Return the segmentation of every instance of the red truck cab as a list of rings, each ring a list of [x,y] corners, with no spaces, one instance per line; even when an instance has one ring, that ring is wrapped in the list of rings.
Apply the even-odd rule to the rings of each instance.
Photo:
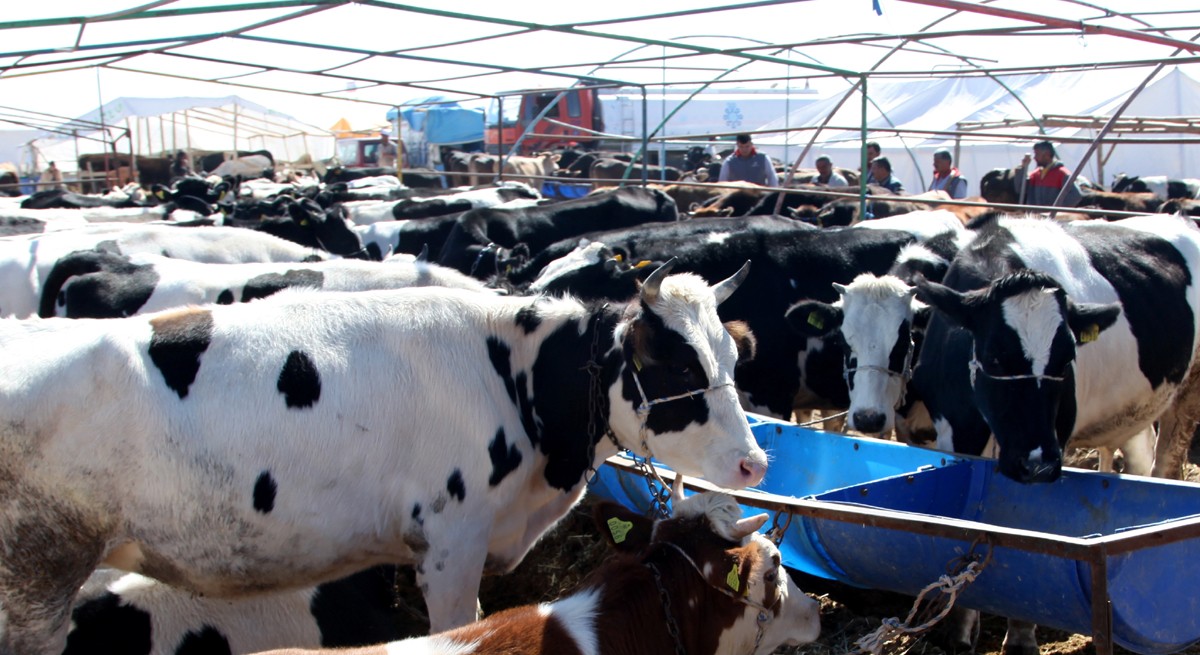
[[[520,154],[528,154],[565,146],[572,142],[587,147],[598,138],[589,131],[604,132],[603,120],[596,90],[591,88],[568,89],[555,103],[561,91],[530,91],[519,96],[519,112],[517,121],[504,121],[502,126],[488,125],[485,131],[485,142],[488,152],[496,153],[510,150],[511,146],[542,111],[553,102],[551,109],[529,132],[540,136],[527,136],[518,149]]]

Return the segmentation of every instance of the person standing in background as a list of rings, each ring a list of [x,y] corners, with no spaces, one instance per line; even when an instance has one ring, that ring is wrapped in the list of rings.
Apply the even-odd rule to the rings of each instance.
[[[944,191],[953,199],[963,199],[967,197],[968,185],[966,179],[962,177],[958,169],[952,166],[953,159],[948,149],[938,149],[933,154],[933,178],[929,186],[929,191]]]
[[[1039,166],[1028,174],[1025,204],[1041,206],[1054,206],[1054,202],[1072,174],[1058,158],[1054,146],[1048,141],[1040,141],[1034,144],[1032,156],[1026,153],[1020,166],[1027,170],[1031,159]],[[1056,206],[1067,207],[1075,207],[1082,198],[1082,193],[1074,183],[1063,195],[1063,200]]]
[[[778,187],[779,183],[778,177],[773,164],[767,155],[758,153],[749,134],[739,134],[736,138],[736,148],[734,153],[725,159],[722,165],[719,177],[719,182],[744,181],[763,186]]]
[[[380,131],[380,144],[378,148],[377,162],[380,167],[389,168],[395,168],[396,166],[398,151],[396,144],[390,141],[391,130],[386,128]]]
[[[64,189],[62,171],[56,167],[56,161],[50,161],[47,168],[42,174],[39,179],[39,189]]]

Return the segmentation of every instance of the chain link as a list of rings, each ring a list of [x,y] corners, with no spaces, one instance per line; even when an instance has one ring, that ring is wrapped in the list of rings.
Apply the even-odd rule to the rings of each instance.
[[[601,416],[604,409],[603,386],[601,376],[604,367],[599,363],[599,347],[602,317],[609,306],[606,302],[596,313],[594,331],[589,359],[583,368],[589,375],[587,445],[587,467],[589,483],[597,474],[594,464],[596,446],[599,440],[600,427],[603,422],[603,434],[609,438],[619,451],[624,449],[618,441],[608,424]]]
[[[662,605],[666,618],[666,623],[668,631],[674,641],[675,649],[677,655],[686,655],[686,651],[683,644],[679,628],[675,620],[671,606],[671,602],[667,591],[662,582],[661,576],[657,567],[652,563],[647,562],[645,565],[651,570],[657,588],[660,595]]]

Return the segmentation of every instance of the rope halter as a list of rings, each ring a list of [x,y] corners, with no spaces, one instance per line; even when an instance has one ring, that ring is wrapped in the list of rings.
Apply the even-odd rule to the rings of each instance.
[[[1051,382],[1060,383],[1065,380],[1065,376],[1055,376],[1034,373],[1009,375],[995,375],[986,371],[978,360],[977,355],[973,353],[972,358],[968,364],[970,372],[970,381],[973,387],[976,382],[977,375],[981,375],[984,377],[994,381],[1005,381],[1036,380],[1040,389],[1042,382]],[[1071,361],[1070,366],[1075,364]]]
[[[871,371],[884,374],[890,378],[898,378],[900,382],[900,393],[894,405],[894,409],[903,406],[905,399],[908,384],[912,377],[912,364],[915,348],[915,344],[912,338],[910,329],[905,356],[901,371],[897,372],[886,366],[869,365],[853,366],[844,366],[843,379],[849,390],[850,384],[850,376],[859,371]]]
[[[734,386],[732,381],[712,385],[706,388],[692,390],[678,394],[653,399],[649,399],[646,394],[637,371],[641,367],[635,362],[635,370],[631,371],[641,402],[635,411],[639,421],[639,435],[642,448],[649,457],[653,458],[653,453],[649,447],[648,440],[648,419],[652,407],[656,405],[700,395],[726,387]]]

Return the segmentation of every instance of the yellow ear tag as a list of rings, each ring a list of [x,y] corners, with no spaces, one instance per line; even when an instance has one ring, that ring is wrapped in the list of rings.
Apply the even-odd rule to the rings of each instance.
[[[637,372],[641,372],[642,368],[642,364],[639,358],[635,354],[632,359],[634,365],[637,371]]]
[[[156,190],[156,195],[160,200],[165,198],[165,194],[163,190],[158,190],[157,192]]]
[[[304,219],[298,224],[302,227],[307,227],[309,223],[308,219]]]
[[[1098,324],[1093,324],[1081,331],[1080,338],[1080,343],[1089,343],[1097,340],[1100,332]]]
[[[726,578],[726,584],[735,592],[740,592],[740,583],[738,567],[736,561],[732,566],[732,567]]]
[[[606,521],[615,544],[623,543],[627,537],[628,533],[632,530],[633,526],[632,522],[622,520],[615,517],[613,517]]]
[[[650,265],[651,261],[649,260],[641,260],[633,267],[636,268],[642,268],[647,266]]]
[[[219,196],[217,202],[220,202],[225,199],[226,195],[227,195],[227,191],[222,191]]]
[[[623,260],[623,255],[619,253],[615,253],[617,254],[614,254],[613,259],[618,262],[622,262]]]
[[[812,326],[818,329],[823,329],[824,323],[823,318],[815,311],[811,311],[807,319],[807,323]]]

